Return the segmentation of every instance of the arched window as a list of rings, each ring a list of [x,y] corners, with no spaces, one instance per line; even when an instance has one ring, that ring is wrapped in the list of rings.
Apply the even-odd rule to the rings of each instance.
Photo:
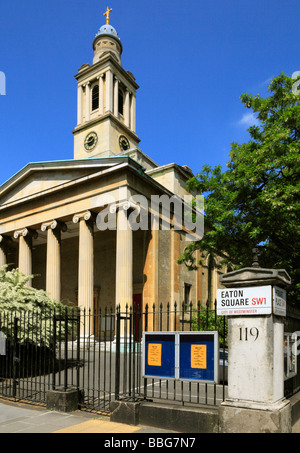
[[[92,90],[92,109],[93,111],[99,108],[99,85],[95,85]]]
[[[124,102],[124,97],[123,92],[120,88],[119,90],[118,95],[118,114],[119,112],[122,116],[123,115],[124,107],[123,108]]]

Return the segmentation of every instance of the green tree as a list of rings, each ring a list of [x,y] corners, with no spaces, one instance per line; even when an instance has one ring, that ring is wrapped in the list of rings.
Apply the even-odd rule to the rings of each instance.
[[[210,331],[217,330],[219,334],[219,341],[220,347],[227,347],[228,339],[228,318],[224,316],[217,316],[215,310],[208,309],[204,306],[200,306],[199,309],[193,309],[191,319],[191,331]]]
[[[299,214],[300,200],[300,161],[299,157],[300,145],[300,103],[299,88],[295,91],[295,80],[281,73],[272,80],[269,86],[269,96],[265,98],[258,95],[242,94],[241,100],[245,107],[251,109],[259,121],[259,125],[254,125],[248,129],[250,140],[244,144],[232,143],[227,170],[223,171],[220,166],[213,168],[205,164],[200,173],[188,182],[188,190],[198,190],[205,198],[205,217],[206,233],[200,241],[190,244],[178,261],[183,262],[191,269],[196,267],[194,252],[197,248],[205,253],[221,257],[221,265],[228,265],[233,269],[252,265],[252,249],[258,245],[260,249],[260,263],[261,267],[285,268],[292,278],[292,284],[289,291],[289,300],[295,303],[300,301],[299,268],[300,260],[299,248],[300,238]]]

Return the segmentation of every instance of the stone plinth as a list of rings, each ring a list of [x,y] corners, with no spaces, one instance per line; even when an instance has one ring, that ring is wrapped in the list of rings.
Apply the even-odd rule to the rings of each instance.
[[[47,409],[62,412],[72,412],[78,409],[78,407],[80,400],[80,392],[76,389],[69,388],[65,390],[63,388],[59,388],[55,390],[51,390],[47,392],[46,399]]]
[[[254,405],[249,402],[245,402],[243,407],[241,401],[238,406],[238,402],[228,400],[219,407],[219,433],[291,433],[291,407],[290,402],[285,399],[267,407],[266,405]]]
[[[284,316],[276,316],[274,307],[272,303],[268,312],[251,315],[239,313],[228,317],[228,396],[226,400],[219,408],[220,432],[239,433],[291,432],[291,405],[284,397]],[[256,267],[242,269],[226,274],[220,278],[220,283],[227,288],[237,288],[256,287],[256,292],[259,296],[259,287],[274,286],[285,288],[290,284],[291,280],[285,270],[265,269]],[[248,304],[256,304],[258,299],[251,299]]]

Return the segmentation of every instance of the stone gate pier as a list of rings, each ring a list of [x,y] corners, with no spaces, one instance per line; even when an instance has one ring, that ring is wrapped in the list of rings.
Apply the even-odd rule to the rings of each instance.
[[[291,282],[290,277],[285,270],[280,270],[261,268],[255,263],[253,267],[246,268],[223,275],[219,280],[226,290],[218,290],[218,314],[228,315],[228,349],[229,353],[228,372],[228,397],[219,409],[219,424],[220,432],[227,433],[264,433],[268,432],[281,433],[291,432],[291,404],[284,396],[284,322],[286,310],[286,294],[285,289]]]

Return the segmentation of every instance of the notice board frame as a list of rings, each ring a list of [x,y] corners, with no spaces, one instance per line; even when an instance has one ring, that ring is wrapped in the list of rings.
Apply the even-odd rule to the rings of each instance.
[[[209,383],[219,383],[219,335],[217,331],[191,331],[187,332],[181,331],[177,331],[169,332],[143,332],[142,353],[142,372],[143,378],[177,380],[181,381]],[[157,345],[154,350],[151,359],[154,366],[149,363],[149,344],[153,344]],[[205,361],[201,363],[204,358],[201,358],[201,353],[205,351]],[[172,370],[167,370],[168,364],[172,366]],[[195,362],[192,367],[193,353]],[[202,374],[206,376],[203,378],[199,377]],[[169,354],[173,354],[173,357],[168,357]],[[169,346],[173,340],[173,346]],[[195,349],[192,353],[192,345]],[[203,350],[200,349],[203,344]],[[184,343],[185,347],[181,347]],[[164,348],[167,344],[168,348]],[[161,344],[161,349],[158,345]],[[207,374],[211,375],[208,378]]]
[[[177,332],[167,332],[163,331],[161,332],[143,332],[142,363],[143,368],[142,373],[144,378],[159,378],[176,379],[178,372],[177,370],[179,366],[177,348],[178,350],[178,342],[176,336]],[[147,365],[148,353],[147,345],[152,344],[163,344],[162,339],[168,340],[170,346],[166,352],[162,350],[163,355],[161,358],[164,363],[164,367],[155,366]],[[147,342],[146,337],[153,337],[152,343]],[[172,354],[172,356],[166,358],[166,354]],[[168,366],[173,368],[167,370]]]

